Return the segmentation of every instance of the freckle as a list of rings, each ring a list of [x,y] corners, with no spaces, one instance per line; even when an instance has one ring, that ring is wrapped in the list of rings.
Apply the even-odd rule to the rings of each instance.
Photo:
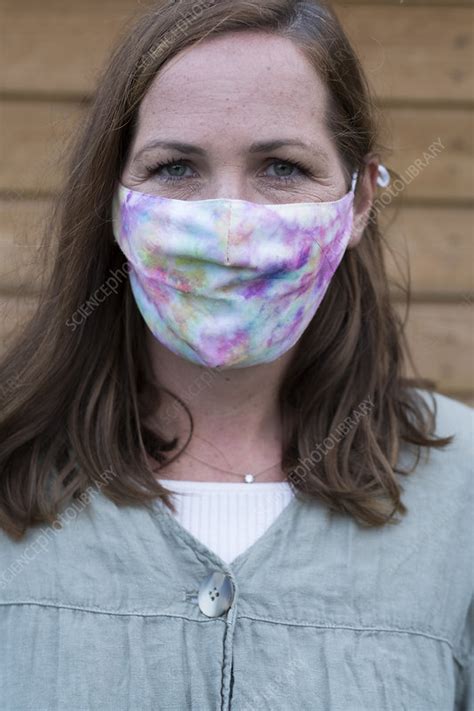
[[[466,146],[462,138],[458,137],[451,141],[451,147],[455,150],[461,152],[465,151],[466,150]]]
[[[470,36],[467,34],[460,34],[455,37],[454,40],[453,44],[455,48],[460,49],[461,49],[469,45],[471,40]]]
[[[462,81],[465,77],[465,73],[463,69],[459,68],[457,68],[452,70],[449,74],[451,78],[454,82],[458,82]]]

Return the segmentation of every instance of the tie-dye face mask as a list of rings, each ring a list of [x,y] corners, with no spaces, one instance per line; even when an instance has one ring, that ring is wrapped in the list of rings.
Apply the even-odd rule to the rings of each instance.
[[[343,198],[332,202],[277,204],[259,204],[236,199],[177,200],[131,190],[119,183],[113,200],[112,219],[115,239],[128,260],[131,288],[139,310],[155,338],[176,354],[195,363],[209,367],[243,367],[273,361],[285,353],[298,341],[316,312],[346,249],[352,231],[354,182],[353,187]]]

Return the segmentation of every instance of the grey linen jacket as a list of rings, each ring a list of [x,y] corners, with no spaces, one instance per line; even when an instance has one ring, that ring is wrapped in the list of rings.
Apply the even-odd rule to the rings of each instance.
[[[348,516],[330,511],[324,504],[295,496],[264,534],[229,565],[184,529],[159,500],[146,506],[116,506],[99,487],[93,489],[88,502],[69,507],[62,517],[63,528],[43,525],[29,530],[25,539],[17,543],[0,532],[0,711],[306,711],[469,711],[473,709],[474,565],[473,490],[473,409],[438,394],[438,434],[456,434],[455,441],[448,449],[431,451],[428,459],[421,460],[414,474],[400,478],[408,511],[400,524],[365,529]],[[221,572],[232,591],[230,607],[213,618],[202,612],[197,595],[203,582],[213,571]],[[410,456],[407,449],[400,455],[406,464]]]

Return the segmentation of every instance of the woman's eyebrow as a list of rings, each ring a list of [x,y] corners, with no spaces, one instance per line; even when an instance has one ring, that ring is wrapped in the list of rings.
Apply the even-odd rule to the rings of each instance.
[[[267,141],[255,142],[248,148],[250,153],[271,151],[286,146],[298,146],[310,151],[316,148],[298,139],[289,139],[278,139]]]
[[[154,140],[148,143],[135,155],[135,159],[141,158],[141,155],[155,148],[170,148],[181,152],[187,154],[205,155],[206,151],[198,146],[186,143],[174,141],[166,141],[157,139],[159,140]]]
[[[316,153],[321,157],[328,160],[327,154],[321,147],[312,145],[304,142],[298,139],[288,139],[277,139],[266,141],[254,142],[249,147],[249,152],[252,153],[266,152],[287,146],[295,146],[300,147],[308,151]],[[193,154],[202,156],[206,154],[205,150],[197,145],[176,141],[166,141],[158,139],[150,142],[137,152],[135,159],[139,159],[145,153],[156,148],[166,148],[176,150],[185,154]]]
[[[325,164],[329,164],[330,160],[329,155],[325,149],[321,146],[316,144],[306,143],[298,139],[286,138],[288,139],[277,139],[270,141],[254,142],[249,148],[249,153],[268,152],[287,146],[294,146],[302,148],[313,156],[317,156],[318,160],[322,160]]]

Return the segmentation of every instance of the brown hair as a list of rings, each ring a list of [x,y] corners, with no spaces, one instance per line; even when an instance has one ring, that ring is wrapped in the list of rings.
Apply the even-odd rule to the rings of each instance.
[[[364,167],[364,158],[376,149],[377,128],[369,89],[358,61],[332,9],[317,0],[214,0],[169,2],[150,7],[120,39],[101,78],[83,127],[73,141],[64,188],[58,195],[45,232],[53,235],[52,271],[41,293],[37,310],[3,358],[1,392],[7,394],[0,423],[0,527],[19,539],[30,525],[53,521],[63,504],[101,482],[104,471],[113,471],[103,493],[119,505],[144,504],[159,496],[172,509],[169,496],[147,463],[146,454],[152,453],[161,468],[178,456],[178,438],[170,442],[143,423],[162,402],[162,393],[153,381],[151,363],[144,344],[146,327],[136,307],[123,260],[111,230],[111,204],[117,178],[121,175],[135,126],[139,104],[158,70],[169,58],[209,36],[233,31],[258,30],[288,37],[303,50],[328,87],[331,101],[328,120],[347,173]],[[376,526],[392,521],[396,512],[406,513],[396,473],[410,473],[396,468],[402,443],[415,445],[418,463],[421,447],[441,447],[452,440],[433,437],[436,410],[432,411],[416,387],[430,382],[403,378],[405,344],[402,325],[391,304],[376,213],[373,209],[360,245],[347,251],[316,315],[303,335],[278,395],[283,427],[282,466],[296,490],[325,502],[331,510],[348,513],[363,525]],[[101,301],[79,328],[75,313],[95,299]],[[342,436],[322,457],[315,445],[333,439],[336,431]],[[100,300],[105,283],[110,285],[108,297]],[[371,402],[360,417],[362,403]]]

